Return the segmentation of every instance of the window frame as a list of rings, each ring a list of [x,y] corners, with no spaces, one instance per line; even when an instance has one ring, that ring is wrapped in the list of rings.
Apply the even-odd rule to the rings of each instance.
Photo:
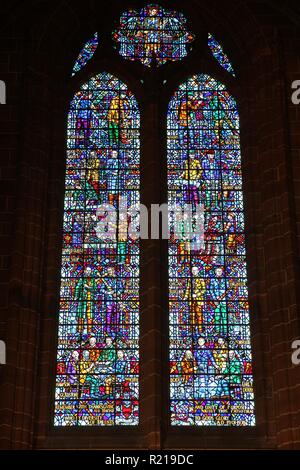
[[[40,421],[37,431],[37,448],[133,448],[179,448],[183,449],[213,447],[219,448],[254,447],[261,446],[263,430],[261,424],[264,420],[264,412],[256,407],[257,413],[257,428],[194,428],[182,427],[176,428],[170,425],[168,412],[169,406],[168,323],[168,253],[166,241],[142,240],[140,248],[141,271],[148,270],[140,279],[141,304],[140,333],[140,426],[134,427],[116,426],[110,429],[97,427],[55,428],[51,425],[52,416],[45,409],[36,411]],[[167,127],[167,111],[169,102],[179,85],[193,74],[206,73],[224,84],[236,100],[240,119],[240,129],[243,183],[247,182],[247,169],[244,168],[243,131],[248,119],[247,101],[242,98],[247,88],[220,67],[214,57],[195,49],[188,56],[184,62],[168,63],[161,67],[144,71],[144,67],[139,63],[125,62],[112,50],[106,52],[100,36],[100,42],[94,57],[69,81],[59,100],[56,112],[58,119],[54,126],[53,132],[58,138],[58,157],[51,164],[51,185],[59,184],[60,188],[64,187],[66,146],[65,145],[67,120],[69,104],[75,92],[92,76],[105,71],[112,74],[125,83],[135,96],[140,109],[141,202],[150,208],[150,203],[162,203],[167,201],[167,167],[166,163]],[[56,341],[58,322],[58,314],[53,319],[53,312],[58,312],[58,306],[60,279],[60,266],[56,267],[57,280],[54,297],[52,293],[51,309],[47,308],[43,323],[44,327],[51,328],[51,338],[40,349],[50,352],[48,359],[41,367],[43,374],[43,382],[39,379],[39,397],[47,397],[48,406],[53,409],[55,382]],[[54,206],[56,212],[49,222],[52,226],[51,236],[57,245],[61,246],[63,201],[59,200],[58,206]],[[248,193],[252,188],[244,184],[246,247],[248,264],[250,268],[249,253],[255,252],[255,247],[248,247],[247,233]],[[252,299],[255,295],[255,281],[250,272],[248,277],[250,310],[255,313],[255,307],[252,303]],[[154,167],[165,183],[164,186],[152,181]],[[155,380],[153,386],[149,391],[149,374],[154,374]],[[252,345],[255,378],[256,347]],[[57,249],[58,259],[61,260],[61,250]],[[157,352],[153,358],[149,357],[156,348]],[[160,280],[153,282],[156,272]],[[154,151],[149,142],[156,142]],[[155,291],[153,295],[149,295],[149,288]],[[257,333],[251,324],[252,335]],[[158,317],[161,312],[161,318],[154,320],[153,315]],[[159,86],[165,91],[159,94]],[[46,251],[50,249],[49,238]],[[149,350],[149,344],[152,340],[153,344]],[[149,256],[152,260],[149,267]],[[245,111],[241,108],[245,103]],[[156,303],[160,298],[160,306]],[[255,398],[257,394],[254,386]],[[48,289],[46,296],[50,294]]]

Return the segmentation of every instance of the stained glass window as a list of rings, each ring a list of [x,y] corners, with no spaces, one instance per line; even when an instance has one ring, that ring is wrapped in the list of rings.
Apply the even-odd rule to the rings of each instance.
[[[139,137],[140,117],[136,100],[125,84],[108,73],[101,73],[83,84],[72,100],[68,117],[67,161],[65,189],[61,281],[57,362],[55,416],[55,426],[87,426],[138,425],[138,372],[139,274],[139,241],[129,237],[127,216],[120,216],[120,200],[125,200],[128,206],[139,204]],[[99,208],[113,206],[117,209],[114,230],[107,236],[99,228],[99,224],[105,222],[107,213]]]
[[[196,426],[251,426],[255,424],[253,392],[245,243],[239,124],[239,118],[236,103],[226,90],[225,86],[206,75],[195,75],[178,88],[169,105],[167,121],[168,133],[168,204],[189,204],[194,208],[201,204],[204,214],[204,234],[202,246],[195,249],[187,238],[171,239],[169,245],[170,380],[171,425]]]
[[[209,33],[208,34],[208,45],[213,55],[222,67],[234,76],[235,76],[235,73],[232,65],[228,57],[225,53],[220,43]]]
[[[139,60],[146,66],[150,66],[152,62],[161,65],[165,63],[169,60],[174,61],[183,59],[187,54],[187,45],[194,40],[194,36],[186,30],[186,19],[181,13],[164,10],[160,5],[150,4],[138,12],[134,10],[125,11],[120,19],[120,26],[113,34],[113,38],[120,46],[119,54],[128,60]]]
[[[98,36],[97,31],[92,38],[87,41],[79,55],[75,63],[73,68],[72,75],[73,76],[84,67],[94,54],[98,46]]]

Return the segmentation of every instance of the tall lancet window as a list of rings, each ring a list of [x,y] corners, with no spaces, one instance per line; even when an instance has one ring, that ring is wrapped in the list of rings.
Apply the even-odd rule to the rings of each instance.
[[[182,236],[171,239],[169,243],[169,284],[170,388],[171,424],[177,426],[251,426],[255,424],[253,395],[245,241],[239,126],[239,119],[236,102],[223,85],[207,75],[194,75],[180,86],[169,103],[167,122],[168,132],[168,204],[190,205],[193,210],[200,205],[204,219],[204,229],[201,245],[194,244],[192,236],[186,237],[187,226],[182,218]]]
[[[82,86],[72,100],[68,117],[67,162],[66,169],[61,280],[57,361],[55,415],[54,422],[56,426],[96,426],[137,425],[139,420],[138,372],[139,276],[139,242],[128,235],[127,206],[134,206],[139,203],[139,135],[140,119],[137,101],[124,83],[106,72],[95,76]],[[110,215],[109,233],[105,232],[105,218]],[[126,207],[120,212],[121,201]]]

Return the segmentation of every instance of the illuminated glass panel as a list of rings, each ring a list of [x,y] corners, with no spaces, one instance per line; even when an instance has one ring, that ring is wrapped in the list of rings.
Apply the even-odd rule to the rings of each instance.
[[[179,204],[183,206],[188,203],[194,208],[200,204],[204,211],[204,232],[203,243],[200,248],[194,249],[186,238],[170,239],[169,244],[170,401],[171,425],[190,426],[250,426],[255,425],[248,299],[242,182],[239,125],[239,118],[235,101],[226,90],[225,86],[206,75],[195,75],[180,86],[170,102],[167,116],[168,138],[168,200],[170,205]]]
[[[223,50],[222,46],[216,40],[209,32],[208,34],[208,45],[214,57],[225,70],[235,76],[235,73],[232,65],[228,57]]]
[[[82,85],[71,102],[68,120],[67,158],[64,207],[63,238],[57,360],[55,419],[55,426],[105,426],[138,424],[138,388],[139,258],[139,242],[128,235],[127,217],[122,217],[119,208],[120,201],[126,199],[128,207],[139,203],[139,137],[140,117],[136,100],[125,84],[108,73],[101,73]],[[104,205],[108,208],[115,207],[117,215],[112,233],[106,237],[100,236],[99,224],[104,221],[106,213],[99,209]]]
[[[97,48],[98,44],[98,36],[97,31],[92,38],[86,42],[75,63],[73,68],[72,75],[73,76],[84,67],[94,54]]]
[[[113,38],[120,46],[119,54],[128,60],[139,60],[146,66],[150,66],[152,62],[161,65],[165,63],[169,60],[174,61],[183,59],[187,54],[187,45],[194,40],[194,36],[186,30],[186,19],[181,13],[165,10],[158,5],[152,4],[147,6],[140,11],[131,10],[124,12],[120,19],[120,26],[113,34]]]

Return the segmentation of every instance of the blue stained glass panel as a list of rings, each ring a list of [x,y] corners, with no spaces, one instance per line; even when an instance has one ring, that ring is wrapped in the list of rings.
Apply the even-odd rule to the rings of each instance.
[[[228,57],[225,53],[222,46],[221,45],[209,32],[208,35],[208,45],[214,57],[225,70],[234,76],[235,76],[235,73],[232,65]]]
[[[79,55],[75,63],[73,68],[72,75],[73,76],[84,67],[94,54],[98,46],[98,36],[97,32],[96,32],[93,37],[87,41]]]
[[[139,138],[140,116],[136,100],[125,84],[110,74],[104,72],[92,78],[80,88],[71,102],[68,119],[67,158],[65,188],[60,298],[54,426],[95,426],[138,425],[139,418],[139,241],[130,237],[128,229],[129,220],[120,214],[120,201],[124,199],[129,207],[139,203],[139,154],[140,142]],[[105,217],[105,212],[98,210],[102,207],[113,207],[117,215],[112,235],[103,237],[99,231],[99,224]]]
[[[236,102],[223,85],[207,75],[194,75],[179,87],[169,104],[167,120],[168,138],[168,202],[172,207],[175,203],[183,208],[188,204],[194,209],[201,204],[204,216],[203,244],[199,247],[192,246],[190,240],[184,236],[170,239],[168,253],[169,263],[169,294],[170,380],[171,424],[177,426],[251,426],[255,424],[247,278],[239,123]]]

